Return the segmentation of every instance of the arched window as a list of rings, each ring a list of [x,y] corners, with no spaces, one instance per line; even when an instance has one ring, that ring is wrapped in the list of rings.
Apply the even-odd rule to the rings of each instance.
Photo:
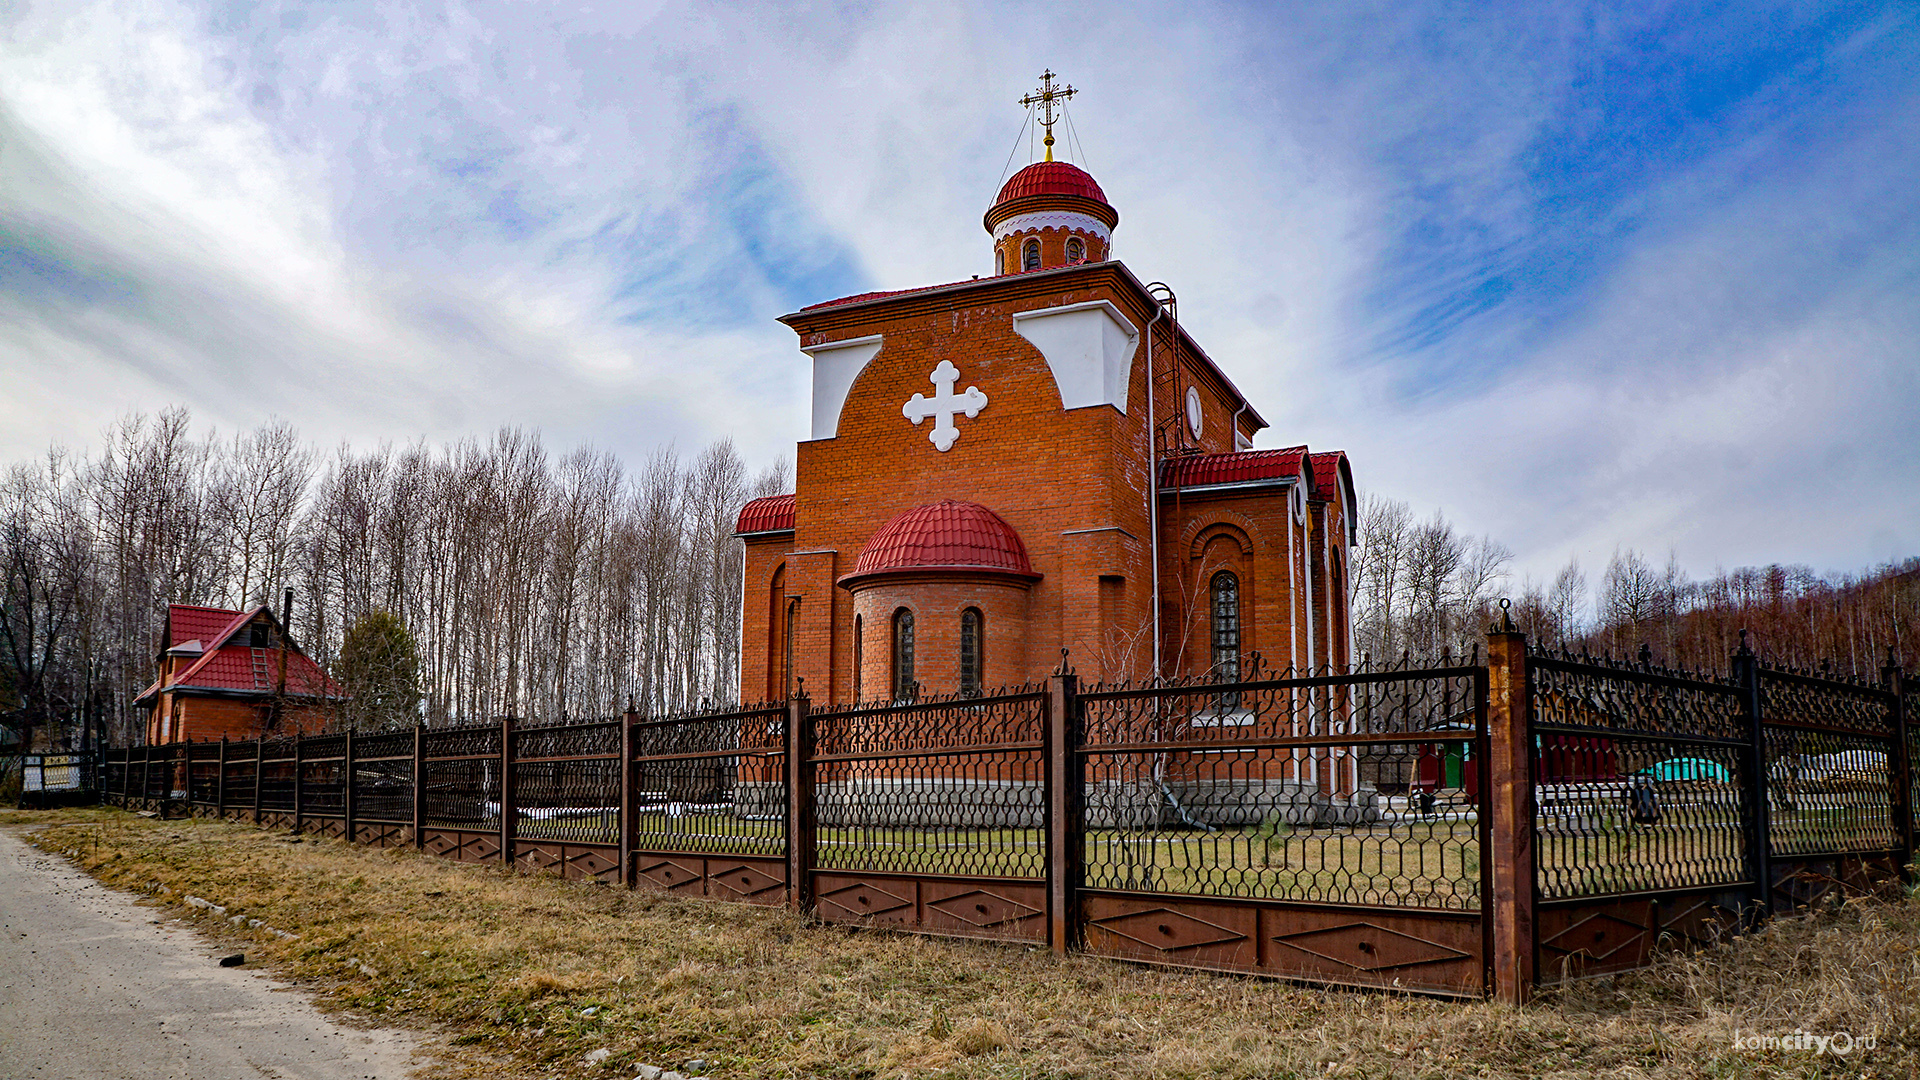
[[[1222,682],[1238,682],[1240,677],[1241,621],[1239,583],[1233,571],[1221,570],[1211,577],[1210,594],[1212,661],[1212,678]],[[1238,707],[1237,695],[1223,695],[1220,705],[1223,709]]]
[[[1066,260],[1068,264],[1075,264],[1083,262],[1085,258],[1084,244],[1079,237],[1068,238],[1066,245]]]
[[[863,618],[856,614],[854,621],[852,671],[852,699],[857,703],[862,700],[863,635]]]
[[[1025,242],[1023,250],[1023,271],[1030,271],[1040,269],[1041,263],[1040,242],[1036,239],[1030,239]]]
[[[996,275],[1004,275],[1006,271],[1005,266],[1005,248],[996,250],[995,260],[996,262],[995,271]]]
[[[903,607],[895,611],[892,622],[892,698],[897,701],[911,700],[915,697],[916,685],[914,674],[914,617],[912,611]]]
[[[961,693],[968,696],[976,696],[982,692],[982,647],[983,617],[978,609],[970,607],[962,612],[960,624],[960,649],[959,664]]]

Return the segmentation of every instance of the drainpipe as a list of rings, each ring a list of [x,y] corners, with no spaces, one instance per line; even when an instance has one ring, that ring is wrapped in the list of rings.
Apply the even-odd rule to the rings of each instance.
[[[1155,295],[1156,311],[1146,328],[1147,415],[1146,420],[1147,454],[1149,469],[1148,509],[1149,513],[1152,656],[1152,675],[1156,680],[1162,673],[1162,650],[1158,515],[1158,460],[1155,438],[1157,419],[1154,397],[1153,338],[1154,325],[1166,314],[1166,308]]]

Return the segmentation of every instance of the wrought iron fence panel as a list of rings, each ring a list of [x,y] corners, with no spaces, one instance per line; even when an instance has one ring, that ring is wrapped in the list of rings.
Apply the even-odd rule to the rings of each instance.
[[[522,760],[561,757],[617,756],[621,753],[619,721],[605,721],[561,726],[517,728],[515,732],[515,757]]]
[[[194,755],[189,757],[187,773],[189,802],[198,804],[213,805],[217,802],[220,780],[220,764],[217,756],[218,744],[214,744],[216,755],[211,758]]]
[[[1610,732],[1604,736],[1536,735],[1533,758],[1537,879],[1541,898],[1562,899],[1740,884],[1747,882],[1746,841],[1752,830],[1750,799],[1743,782],[1745,748]]]
[[[894,706],[833,710],[813,715],[812,779],[816,826],[816,864],[819,869],[959,876],[1042,878],[1046,867],[1045,693],[1018,692],[984,697],[962,697]]]
[[[1766,731],[1771,853],[1778,855],[1892,851],[1901,843],[1892,819],[1893,795],[1888,739],[1768,725]]]
[[[496,756],[458,760],[432,760],[430,756],[422,765],[421,791],[423,823],[428,826],[463,829],[499,831],[501,810],[500,762]],[[440,733],[428,732],[429,739]],[[474,745],[468,742],[457,745]]]
[[[356,735],[354,742],[354,755],[356,760],[381,758],[412,757],[414,745],[414,733],[411,729],[393,732],[368,735]]]
[[[424,734],[424,756],[436,757],[491,756],[497,758],[501,752],[501,729],[498,724],[450,728],[428,729]]]
[[[226,790],[225,803],[228,808],[251,808],[253,804],[256,769],[254,745],[250,742],[230,745],[228,758],[224,768]]]
[[[260,763],[260,809],[289,812],[294,810],[296,785],[295,763],[290,757],[278,759],[271,757],[273,750],[269,750],[269,758]]]
[[[722,854],[778,856],[786,853],[785,708],[752,709],[709,716],[695,716],[645,722],[633,726],[634,761],[632,767],[634,844],[640,850]]]
[[[1892,732],[1892,693],[1876,687],[1762,667],[1760,677],[1764,716],[1769,723],[1802,724],[1887,736]]]
[[[407,823],[413,819],[413,762],[410,756],[405,758],[389,757],[384,760],[363,760],[360,756],[360,742],[356,740],[352,780],[356,820],[376,821],[387,823]],[[412,736],[407,734],[407,748],[411,750]]]
[[[1529,656],[1528,671],[1533,690],[1533,725],[1536,729],[1559,727],[1628,734],[1741,741],[1749,740],[1749,725],[1740,700],[1738,687],[1727,680],[1707,677],[1683,677],[1634,665],[1576,662],[1560,656]]]
[[[221,744],[217,742],[194,742],[186,744],[189,761],[219,760]]]
[[[300,810],[304,816],[343,816],[345,811],[345,765],[342,759],[320,761],[302,760],[300,768]]]
[[[1480,773],[1485,746],[1478,669],[1461,667],[1225,684],[1192,684],[1088,692],[1079,696],[1085,886],[1092,888],[1225,897],[1476,911],[1482,898]]]
[[[514,772],[515,835],[524,838],[611,844],[618,843],[620,763],[617,759],[588,759],[584,760],[517,762]]]

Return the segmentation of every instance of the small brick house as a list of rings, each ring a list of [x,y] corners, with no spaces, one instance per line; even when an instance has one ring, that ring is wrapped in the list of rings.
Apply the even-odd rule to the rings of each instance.
[[[1119,215],[1084,169],[1051,159],[1023,168],[1005,183],[983,221],[993,240],[995,276],[821,302],[783,317],[812,366],[811,431],[798,448],[794,493],[749,502],[736,525],[746,544],[741,677],[742,699],[781,699],[803,683],[816,702],[899,699],[923,693],[967,693],[1044,678],[1067,649],[1083,679],[1243,675],[1256,651],[1269,671],[1347,664],[1351,653],[1346,581],[1357,507],[1350,465],[1344,452],[1250,448],[1266,421],[1179,322],[1176,309],[1110,254]]]
[[[317,732],[326,724],[326,701],[340,697],[340,689],[290,638],[268,605],[245,611],[177,604],[168,606],[166,634],[157,656],[158,679],[135,699],[135,707],[149,709],[145,740],[151,744]]]

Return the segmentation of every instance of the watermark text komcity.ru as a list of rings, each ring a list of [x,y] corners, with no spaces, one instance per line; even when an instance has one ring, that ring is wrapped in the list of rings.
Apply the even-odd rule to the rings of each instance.
[[[1785,1035],[1748,1034],[1736,1030],[1732,1045],[1735,1051],[1807,1052],[1819,1056],[1829,1054],[1843,1056],[1858,1051],[1870,1051],[1877,1048],[1877,1036],[1872,1034],[1857,1036],[1844,1030],[1824,1035],[1813,1034],[1800,1029]]]

